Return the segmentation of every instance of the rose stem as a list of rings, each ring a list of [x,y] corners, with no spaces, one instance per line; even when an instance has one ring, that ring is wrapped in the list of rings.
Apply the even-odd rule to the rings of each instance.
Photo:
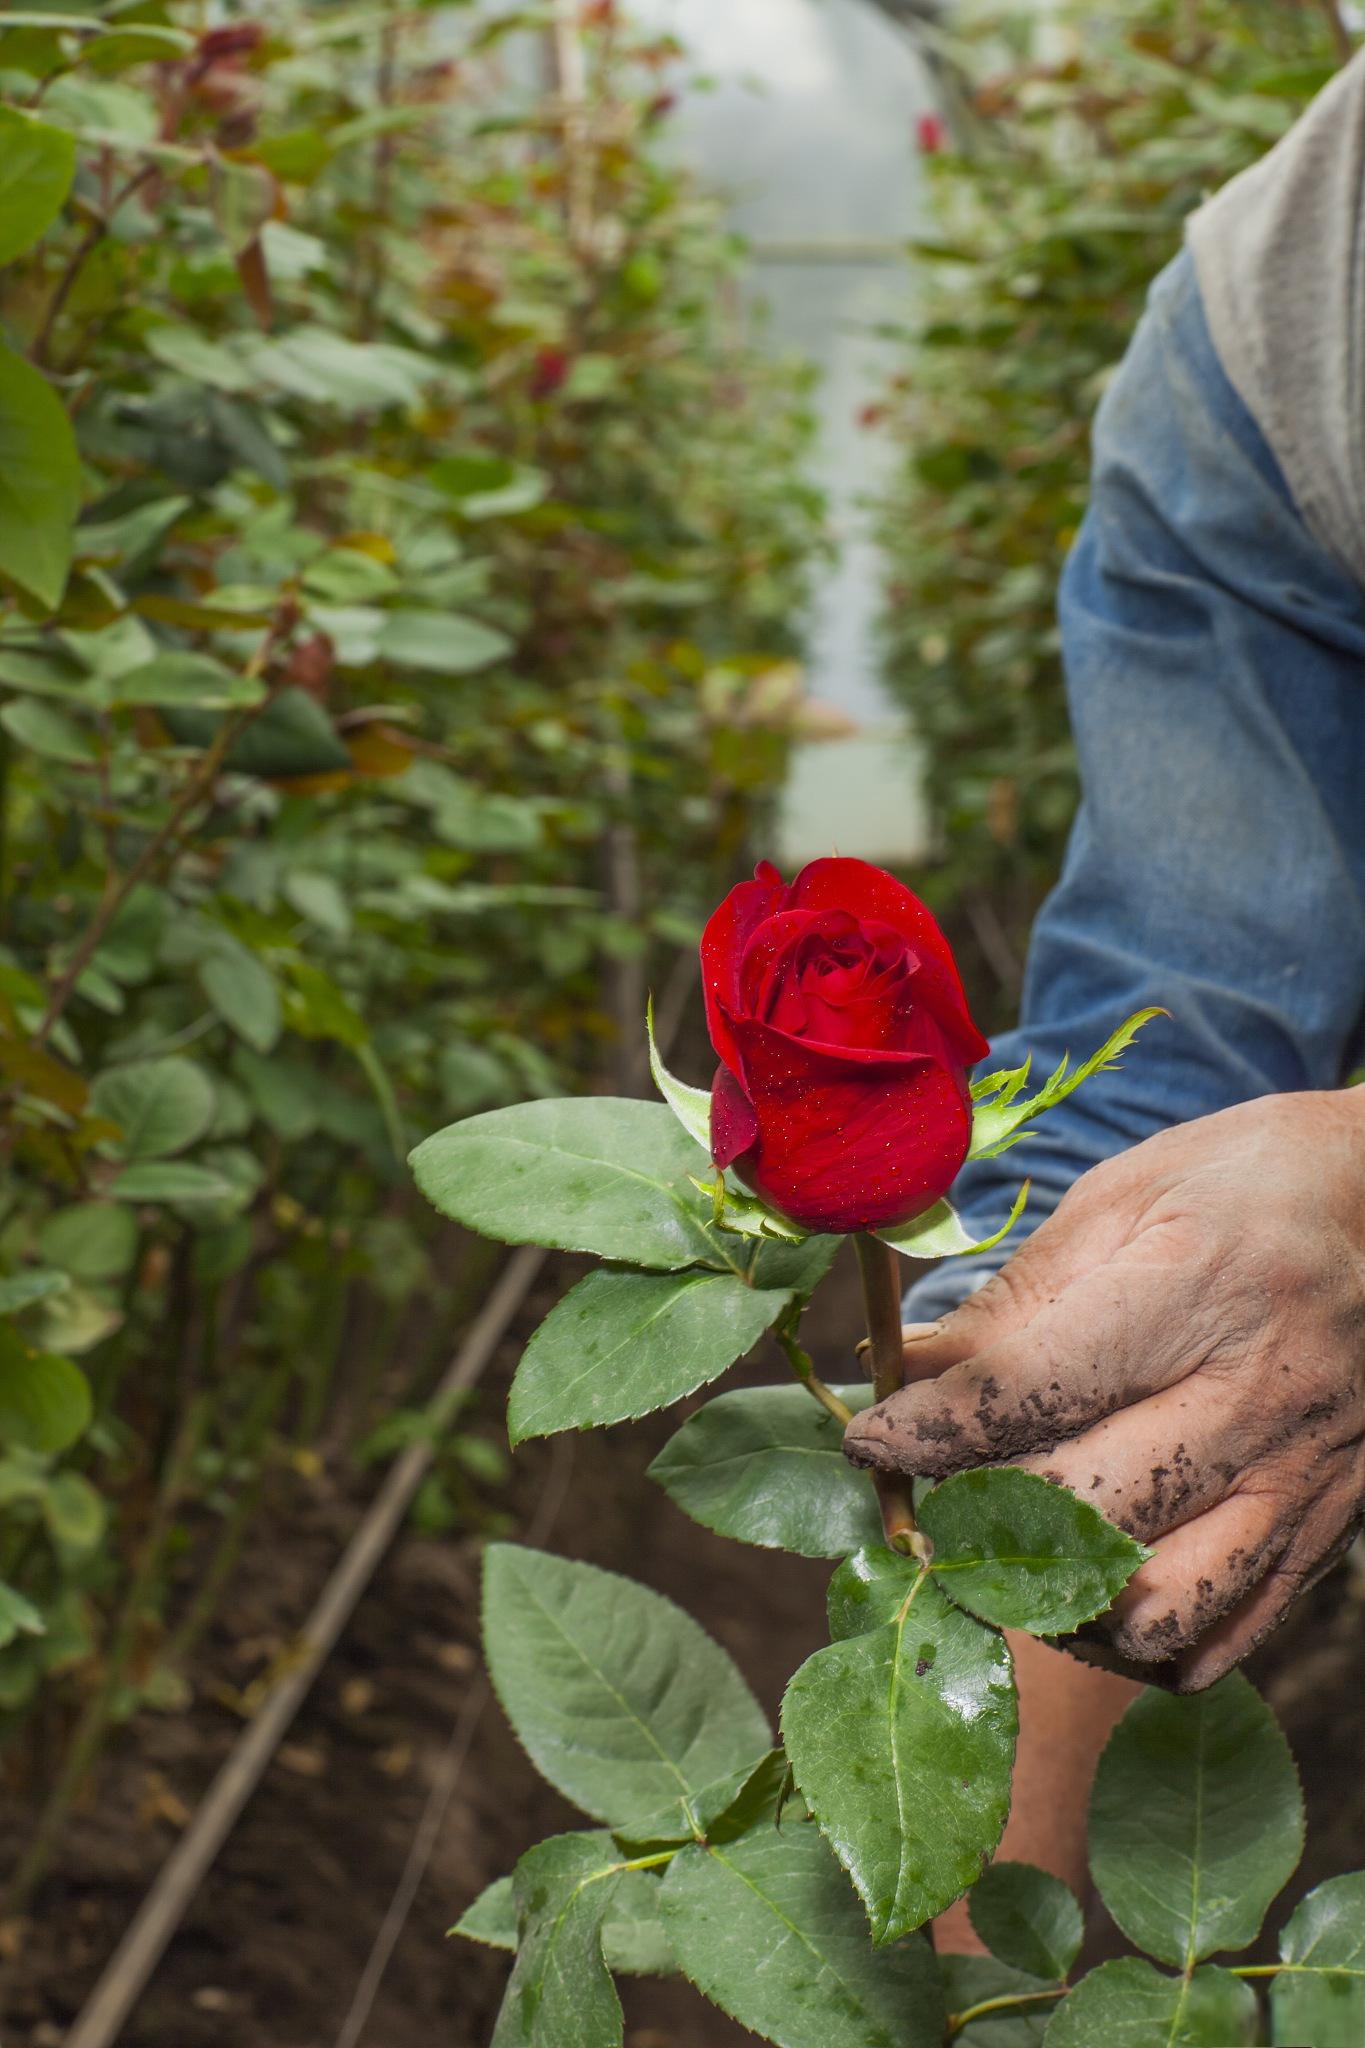
[[[876,1399],[883,1402],[903,1385],[902,1318],[898,1252],[866,1232],[859,1232],[854,1239],[862,1283]],[[912,1479],[907,1475],[877,1471],[872,1474],[881,1507],[885,1538],[890,1548],[928,1563],[929,1545],[917,1528],[912,1503]]]

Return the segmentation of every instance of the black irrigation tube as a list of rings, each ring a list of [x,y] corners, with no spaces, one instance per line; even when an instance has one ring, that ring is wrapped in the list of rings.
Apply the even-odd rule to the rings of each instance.
[[[168,1857],[65,2039],[64,2048],[112,2048],[194,1896],[401,1526],[413,1498],[435,1457],[436,1443],[464,1393],[478,1382],[548,1255],[540,1248],[524,1247],[510,1258],[426,1408],[424,1439],[409,1446],[394,1465],[334,1569],[297,1639],[297,1654],[226,1758],[181,1840]]]

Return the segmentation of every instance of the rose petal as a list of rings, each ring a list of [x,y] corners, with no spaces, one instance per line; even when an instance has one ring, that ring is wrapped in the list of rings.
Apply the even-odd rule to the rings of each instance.
[[[718,1067],[713,1083],[711,1119],[711,1145],[713,1161],[722,1171],[753,1145],[759,1134],[758,1116],[741,1084],[724,1064]]]
[[[834,1233],[890,1228],[923,1212],[946,1194],[965,1159],[971,1132],[970,1100],[963,1069],[945,1066],[926,1053],[879,1054],[861,1049],[824,1049],[749,1020],[731,1021],[741,1051],[758,1129],[753,1142],[731,1158],[742,1181],[776,1208],[812,1230]]]
[[[706,924],[700,946],[704,1000],[709,1037],[720,1060],[741,1074],[740,1054],[721,1006],[731,1011],[741,1007],[739,977],[745,946],[757,927],[778,908],[785,892],[778,871],[769,862],[759,862],[754,879],[733,888]]]
[[[933,1008],[968,1065],[988,1055],[989,1045],[972,1021],[951,948],[931,912],[910,889],[885,870],[854,858],[828,857],[803,867],[786,893],[786,907],[816,911],[841,910],[851,912],[862,924],[871,921],[886,923],[902,934],[920,957],[924,985],[919,997]]]

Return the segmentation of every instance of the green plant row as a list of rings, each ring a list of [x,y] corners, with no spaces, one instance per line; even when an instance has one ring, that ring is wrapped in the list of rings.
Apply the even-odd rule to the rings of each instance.
[[[479,1252],[414,1202],[401,1164],[412,1135],[448,1117],[588,1083],[623,1057],[617,1019],[639,976],[667,973],[777,779],[799,710],[793,643],[820,513],[799,475],[808,433],[802,373],[756,356],[730,309],[737,254],[713,210],[655,150],[672,50],[603,17],[585,36],[589,98],[575,115],[517,79],[540,76],[547,17],[362,5],[201,8],[178,0],[7,9],[0,33],[0,1739],[61,1763],[9,1903],[31,1888],[72,1791],[110,1724],[148,1703],[169,1705],[263,1501],[349,1453],[382,1456],[403,1441],[484,1269]],[[421,1497],[429,1525],[494,1513],[500,1449],[462,1429]]]

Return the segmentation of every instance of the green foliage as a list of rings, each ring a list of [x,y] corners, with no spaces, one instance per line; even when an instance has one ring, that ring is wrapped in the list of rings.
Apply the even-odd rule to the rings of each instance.
[[[1293,1912],[1280,1937],[1279,1956],[1291,1969],[1276,1978],[1272,1992],[1273,2042],[1287,2044],[1308,2041],[1316,2048],[1350,2048],[1365,2035],[1365,1874],[1356,1873],[1326,1881],[1309,1894]]]
[[[1137,1957],[1108,1962],[1089,1974],[1061,2006],[1044,2035],[1045,2048],[1091,2048],[1099,2041],[1123,2048],[1233,2048],[1255,2040],[1257,2002],[1251,1987],[1223,1970],[1205,1966],[1186,1979],[1168,1977]]]
[[[623,1862],[607,1833],[556,1836],[540,1843],[523,1857],[512,1875],[518,1934],[516,1962],[494,2036],[493,2048],[604,2048],[623,2039],[623,2016],[603,1953],[603,1927]]]
[[[423,1141],[411,1158],[417,1184],[437,1208],[469,1227],[510,1242],[535,1242],[671,1271],[701,1261],[716,1265],[733,1264],[690,1177],[695,1151],[664,1105],[605,1097],[528,1103],[465,1120]]]
[[[602,1947],[608,1965],[614,1974],[641,1975],[670,1974],[676,1967],[660,1920],[659,1878],[649,1872],[618,1869],[602,1928]],[[518,1921],[511,1876],[494,1881],[468,1908],[450,1932],[514,1953],[518,1944]]]
[[[783,1704],[782,1731],[797,1783],[865,1903],[875,1942],[893,1941],[945,1908],[968,1887],[998,1845],[1008,1811],[1017,1717],[1010,1656],[1002,1638],[962,1615],[923,1571],[910,1574],[891,1618],[815,1653],[793,1676]],[[857,1572],[856,1559],[840,1573]]]
[[[953,1600],[983,1620],[1000,1627],[1017,1627],[1039,1635],[1064,1634],[1107,1609],[1148,1553],[1083,1500],[1037,1476],[1006,1467],[957,1473],[928,1492],[919,1506],[919,1523],[933,1544],[933,1571]]]
[[[605,1269],[586,1276],[556,1307],[537,1330],[521,1361],[509,1400],[509,1434],[512,1442],[569,1428],[600,1426],[639,1416],[676,1401],[719,1375],[747,1352],[790,1303],[792,1294],[754,1288],[744,1277],[693,1270],[675,1274],[651,1274]]]
[[[979,913],[983,899],[1021,950],[1034,905],[1055,876],[1077,797],[1055,618],[1056,581],[1085,509],[1090,417],[1139,317],[1150,280],[1179,251],[1186,214],[1285,130],[1338,62],[1324,10],[1222,0],[1110,0],[1033,10],[982,0],[954,13],[950,53],[961,96],[952,149],[931,159],[934,230],[914,255],[919,310],[882,421],[904,440],[904,465],[880,520],[890,565],[885,615],[886,677],[922,739],[941,866],[926,880],[937,905]]]
[[[1131,1939],[1160,1960],[1182,1966],[1255,1940],[1267,1908],[1297,1866],[1303,1843],[1303,1809],[1296,1769],[1273,1717],[1245,1678],[1235,1673],[1208,1692],[1183,1701],[1149,1693],[1132,1706],[1101,1757],[1092,1798],[1091,1857],[1096,1883],[1111,1914]]]
[[[991,1954],[1006,1965],[1030,1977],[1050,1981],[1065,1981],[1080,1951],[1084,1930],[1080,1906],[1068,1887],[1050,1874],[1025,1864],[1001,1861],[986,1870],[968,1895],[971,1923]]]
[[[728,1656],[672,1603],[632,1582],[583,1564],[512,1546],[495,1544],[488,1552],[485,1573],[485,1643],[492,1680],[513,1727],[539,1769],[560,1791],[594,1817],[622,1824],[654,1812],[672,1799],[700,1792],[767,1749],[770,1736],[763,1715]]]
[[[805,1556],[841,1557],[881,1541],[881,1524],[872,1490],[842,1455],[842,1428],[837,1419],[816,1404],[801,1387],[774,1385],[722,1393],[688,1418],[648,1469],[650,1474],[691,1518],[727,1537]],[[851,1411],[867,1406],[873,1396],[870,1387],[834,1389]]]
[[[870,1947],[858,1905],[816,1827],[794,1823],[754,1834],[731,1846],[687,1846],[675,1859],[663,1883],[663,1923],[682,1969],[721,2009],[780,2048],[935,2048],[942,2035],[942,2003],[929,1952],[922,1938],[878,1952]]]
[[[718,214],[658,147],[661,79],[677,53],[620,25],[584,33],[594,120],[566,125],[555,99],[513,86],[461,0],[401,11],[285,0],[268,17],[165,0],[133,9],[100,0],[36,28],[0,21],[0,1067],[5,1197],[0,1235],[0,1569],[47,1628],[0,1645],[0,1740],[27,1741],[19,1716],[47,1675],[68,1690],[16,1782],[92,1695],[133,1712],[162,1655],[180,1661],[225,1586],[241,1520],[267,1471],[280,1495],[420,1408],[482,1281],[477,1250],[428,1211],[402,1170],[408,1145],[452,1116],[592,1087],[625,1065],[629,977],[659,983],[768,812],[800,709],[792,661],[821,508],[800,477],[809,435],[803,372],[751,347],[729,307],[739,255]],[[423,1510],[468,1521],[503,1468],[485,1439],[462,1434]],[[685,1177],[672,1214],[684,1255],[732,1272]],[[735,1345],[763,1326],[747,1287]],[[609,842],[634,871],[625,889],[601,852]]]

